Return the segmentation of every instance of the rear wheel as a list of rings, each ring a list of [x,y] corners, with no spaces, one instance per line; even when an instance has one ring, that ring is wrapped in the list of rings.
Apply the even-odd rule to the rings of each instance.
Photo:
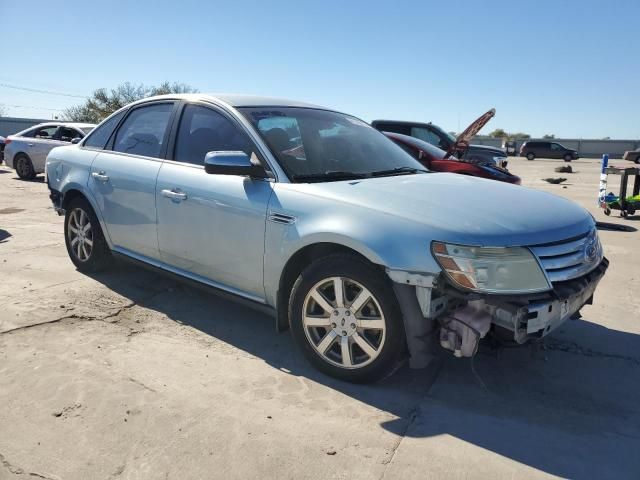
[[[535,159],[535,154],[531,152],[530,152],[526,154],[526,158],[531,161]]]
[[[25,180],[30,180],[35,178],[36,174],[31,159],[27,156],[23,154],[19,154],[14,160],[15,168],[19,178]]]
[[[405,350],[404,328],[399,306],[388,278],[375,266],[353,255],[338,254],[318,259],[300,274],[294,285],[289,306],[289,317],[293,337],[307,359],[318,369],[328,375],[351,382],[370,382],[378,380],[393,372],[402,358]]]
[[[111,255],[103,234],[98,220],[92,208],[86,199],[82,197],[77,197],[71,201],[66,209],[65,218],[65,241],[68,253],[72,261],[78,270],[85,272],[98,271],[105,268]]]

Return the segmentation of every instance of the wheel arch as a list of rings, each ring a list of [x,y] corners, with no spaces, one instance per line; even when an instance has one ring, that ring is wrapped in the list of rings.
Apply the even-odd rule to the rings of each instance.
[[[298,277],[303,270],[314,261],[323,257],[334,254],[349,254],[375,265],[382,269],[380,265],[373,261],[366,255],[351,247],[343,244],[330,241],[323,241],[305,245],[297,250],[290,256],[281,272],[276,297],[276,327],[278,331],[284,331],[289,328],[288,311],[289,301],[292,287]]]
[[[66,185],[62,193],[62,199],[61,206],[64,211],[73,199],[80,197],[84,198],[90,205],[99,221],[101,230],[110,249],[112,245],[110,238],[103,219],[102,213],[92,195],[90,195],[88,191],[79,184],[75,183],[71,183]]]

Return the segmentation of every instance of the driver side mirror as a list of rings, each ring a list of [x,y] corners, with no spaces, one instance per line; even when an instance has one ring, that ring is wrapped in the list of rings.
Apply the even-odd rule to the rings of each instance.
[[[82,139],[80,137],[76,137],[71,140],[72,145],[73,144],[78,144]]]
[[[268,178],[269,176],[262,166],[253,164],[250,157],[245,152],[239,151],[211,151],[206,154],[204,162],[205,170],[208,174],[233,175],[247,176],[251,178]]]

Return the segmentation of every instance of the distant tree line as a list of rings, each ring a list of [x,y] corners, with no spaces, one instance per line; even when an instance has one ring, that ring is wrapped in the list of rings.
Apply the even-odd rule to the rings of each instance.
[[[497,128],[489,134],[490,137],[508,139],[530,139],[531,137],[529,134],[521,132],[515,132],[511,133],[507,132],[503,129]]]
[[[92,95],[82,104],[68,108],[62,113],[65,120],[77,122],[96,123],[100,122],[114,112],[132,102],[151,96],[174,93],[195,93],[198,91],[190,86],[183,83],[175,83],[165,82],[157,86],[146,86],[142,84],[134,84],[127,82],[109,90],[102,88],[94,91]]]

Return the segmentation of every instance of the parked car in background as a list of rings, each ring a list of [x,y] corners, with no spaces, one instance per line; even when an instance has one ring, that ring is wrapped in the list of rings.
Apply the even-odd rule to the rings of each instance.
[[[46,157],[52,148],[68,144],[80,140],[96,126],[92,124],[60,122],[51,122],[37,125],[10,136],[5,139],[4,159],[7,166],[14,168],[20,179],[33,179],[38,173],[44,173]]]
[[[379,131],[394,133],[410,136],[423,140],[445,151],[449,155],[454,155],[459,158],[469,161],[489,162],[506,168],[507,162],[507,156],[504,150],[496,147],[481,145],[469,144],[473,138],[495,114],[495,109],[491,109],[472,123],[460,134],[456,137],[431,123],[424,123],[404,121],[382,120],[375,120],[370,124]]]
[[[563,159],[567,162],[578,159],[579,157],[577,150],[570,149],[557,142],[534,140],[536,141],[527,141],[522,144],[520,150],[520,156],[525,157],[529,160],[533,160],[536,158],[540,158]]]
[[[0,137],[0,164],[3,162],[4,158],[4,157],[5,137],[1,136]]]
[[[426,366],[437,328],[441,345],[458,356],[474,356],[481,338],[490,332],[519,343],[545,336],[592,301],[596,287],[607,268],[593,218],[582,206],[549,193],[471,177],[430,172],[384,135],[353,116],[299,102],[253,96],[186,94],[152,97],[130,104],[109,117],[79,144],[52,149],[46,167],[51,201],[64,218],[64,237],[70,259],[80,271],[93,271],[111,265],[115,253],[239,297],[273,314],[278,329],[290,328],[302,353],[317,369],[343,380],[361,382],[384,378],[397,367],[408,349],[412,366]]]
[[[514,175],[504,168],[498,166],[491,162],[471,162],[451,156],[447,158],[446,152],[431,144],[417,138],[394,133],[383,132],[386,136],[392,140],[416,159],[429,170],[441,172],[448,172],[485,178],[509,183],[518,184],[522,183],[520,177]]]
[[[625,151],[625,152],[622,158],[625,160],[631,161],[637,164],[640,164],[640,149],[637,149],[633,151]]]

